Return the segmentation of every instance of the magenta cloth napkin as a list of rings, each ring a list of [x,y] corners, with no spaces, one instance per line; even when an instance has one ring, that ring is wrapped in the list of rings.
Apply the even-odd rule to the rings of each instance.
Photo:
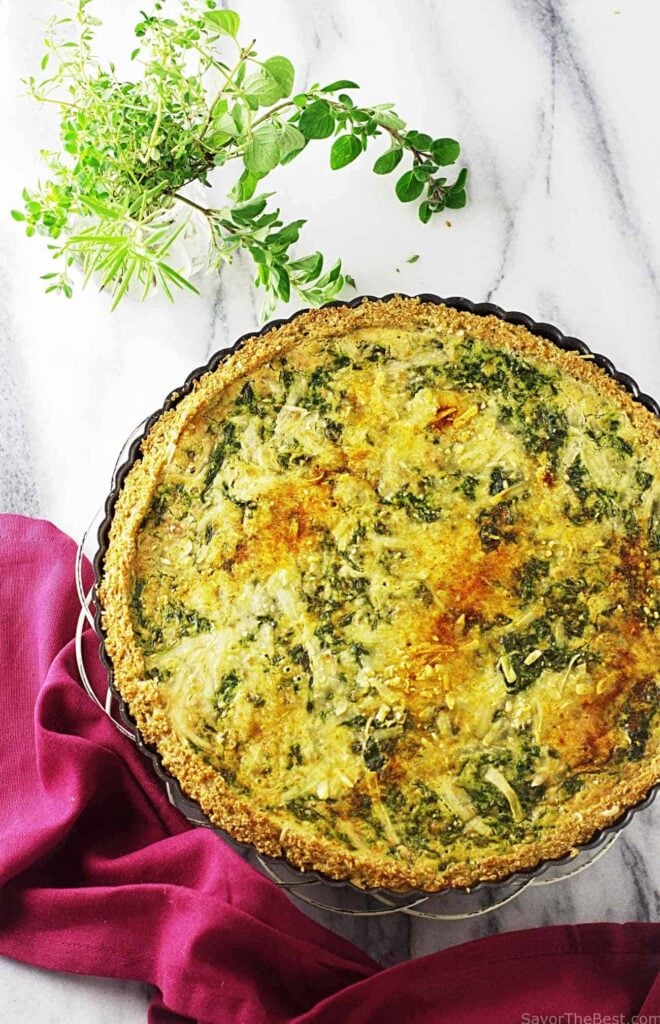
[[[194,1021],[211,1024],[511,1024],[559,1013],[624,1015],[659,1013],[660,924],[562,926],[492,937],[384,970],[360,950],[305,918],[276,887],[243,862],[222,840],[207,830],[192,828],[170,804],[146,761],[93,704],[79,684],[73,639],[78,610],[74,581],[75,543],[50,524],[7,514],[0,521],[0,953],[39,966],[62,971],[144,981],[158,988],[148,1014],[152,1024]],[[87,629],[83,642],[99,693],[104,683],[94,634]]]

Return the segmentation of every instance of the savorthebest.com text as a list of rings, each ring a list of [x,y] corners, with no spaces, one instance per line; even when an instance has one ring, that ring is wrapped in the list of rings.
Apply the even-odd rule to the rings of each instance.
[[[605,1014],[598,1011],[591,1013],[580,1013],[568,1011],[560,1014],[544,1014],[522,1013],[521,1018],[521,1024],[660,1024],[660,1014],[653,1014],[649,1015],[639,1014],[629,1016],[625,1014]]]

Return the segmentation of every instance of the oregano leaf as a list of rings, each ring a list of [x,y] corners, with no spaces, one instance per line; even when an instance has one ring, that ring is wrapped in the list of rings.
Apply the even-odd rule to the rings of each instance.
[[[404,121],[392,110],[379,107],[374,107],[374,118],[377,124],[392,130],[399,131],[405,129],[406,125]]]
[[[342,135],[335,140],[332,146],[330,156],[330,162],[332,169],[339,169],[349,164],[360,155],[362,151],[362,147],[358,139],[355,135]]]
[[[338,91],[342,89],[355,89],[360,88],[358,84],[350,80],[341,79],[325,86],[320,90],[323,92],[329,93]]]
[[[280,162],[283,163],[288,162],[304,148],[307,140],[300,130],[291,124],[286,123],[281,127],[280,140],[281,153]]]
[[[460,154],[460,145],[456,140],[449,138],[441,138],[433,141],[431,145],[431,154],[436,163],[441,166],[446,166],[454,163],[458,158]]]
[[[204,15],[204,21],[218,32],[235,38],[240,28],[240,17],[235,11],[221,9],[206,11]]]
[[[395,188],[397,196],[402,202],[409,202],[413,201],[419,197],[423,191],[424,185],[423,181],[416,177],[413,170],[409,170],[402,175],[398,180]]]
[[[280,91],[280,98],[285,98],[291,95],[294,81],[295,73],[293,65],[289,59],[283,56],[274,56],[263,62],[263,67],[278,84]]]
[[[232,115],[226,112],[222,112],[213,118],[212,125],[213,131],[223,133],[229,138],[236,137],[240,132]]]
[[[445,204],[447,208],[454,209],[462,209],[466,204],[467,198],[465,190],[460,190],[456,191],[450,191],[445,198]]]
[[[458,175],[456,180],[450,189],[453,191],[459,191],[464,189],[467,180],[468,174],[467,168],[462,168]]]
[[[401,160],[403,155],[403,149],[399,147],[391,149],[379,157],[374,163],[373,170],[376,174],[384,175],[392,172],[397,167]]]
[[[245,169],[234,186],[230,194],[233,199],[240,202],[250,199],[253,195],[259,182],[261,179],[261,175]]]
[[[407,142],[416,149],[423,152],[427,152],[429,151],[433,141],[430,135],[416,131],[409,131],[406,136],[406,142]]]
[[[243,103],[239,101],[233,104],[231,111],[231,116],[232,116],[236,126],[237,133],[240,137],[245,133],[247,126],[247,113]]]
[[[246,146],[243,155],[244,165],[247,170],[263,175],[275,168],[281,159],[280,131],[274,124],[266,124],[256,130]]]
[[[418,163],[411,169],[414,177],[423,182],[427,181],[432,174],[432,166],[425,163]]]
[[[231,138],[231,136],[225,133],[219,131],[217,132],[212,132],[210,136],[208,136],[208,142],[211,148],[215,150],[219,159],[224,160],[224,155],[222,151],[226,144]]]
[[[239,202],[231,211],[231,215],[233,220],[239,223],[248,223],[253,220],[261,214],[265,208],[267,200],[272,193],[268,193]]]
[[[326,100],[319,99],[314,101],[302,111],[298,125],[299,129],[306,139],[323,139],[332,135],[335,125],[335,119],[330,106]]]
[[[244,83],[243,90],[248,103],[253,100],[253,110],[259,106],[271,106],[283,97],[281,86],[266,68],[262,68],[254,74],[247,77]]]

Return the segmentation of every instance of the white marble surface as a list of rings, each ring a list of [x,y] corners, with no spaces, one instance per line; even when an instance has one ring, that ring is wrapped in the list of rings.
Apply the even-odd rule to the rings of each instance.
[[[331,175],[325,143],[318,144],[278,176],[284,213],[309,216],[303,244],[345,257],[360,292],[427,291],[491,300],[553,322],[586,340],[660,396],[660,123],[656,108],[660,74],[657,58],[660,6],[653,0],[330,0],[242,0],[235,5],[264,50],[291,55],[305,80],[355,77],[372,101],[394,100],[414,127],[460,138],[472,173],[469,208],[426,228],[391,196],[392,181],[371,176],[369,160]],[[126,435],[196,366],[258,322],[250,268],[242,261],[203,283],[203,298],[183,296],[174,307],[158,299],[143,305],[128,303],[111,316],[107,298],[90,290],[69,302],[44,296],[38,275],[50,269],[46,251],[5,216],[0,234],[0,508],[49,518],[73,535],[80,535],[106,494],[111,466]],[[387,963],[487,933],[554,922],[659,918],[658,808],[641,813],[615,847],[590,872],[560,886],[526,892],[508,907],[476,922],[442,924],[398,919],[340,922],[338,927]],[[38,150],[53,132],[48,112],[37,111],[22,97],[19,78],[34,69],[40,55],[41,24],[58,0],[0,0],[0,193],[3,207],[16,206],[22,185],[36,180]],[[143,1021],[147,994],[138,986],[53,975],[0,960],[0,1018],[10,1024],[29,1018],[37,1022]],[[108,51],[135,19],[138,2],[97,0]]]

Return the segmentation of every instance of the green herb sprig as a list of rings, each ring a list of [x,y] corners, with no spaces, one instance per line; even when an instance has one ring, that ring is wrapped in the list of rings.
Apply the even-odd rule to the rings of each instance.
[[[353,280],[338,261],[328,270],[321,252],[295,258],[292,252],[305,220],[284,223],[270,193],[256,191],[271,171],[294,160],[312,141],[332,138],[329,165],[338,170],[360,157],[377,137],[386,137],[390,147],[377,158],[373,169],[378,175],[393,173],[406,158],[409,166],[397,179],[395,193],[402,202],[419,201],[418,216],[424,224],[445,208],[458,209],[466,204],[466,168],[450,183],[443,169],[458,161],[460,143],[409,129],[390,103],[362,107],[352,99],[358,84],[344,79],[294,93],[294,67],[285,56],[259,57],[252,42],[239,43],[240,18],[234,11],[218,9],[214,0],[180,0],[176,17],[166,16],[166,0],[159,0],[135,27],[137,43],[130,56],[140,73],[131,81],[119,77],[113,64],[104,65],[94,53],[94,35],[100,23],[91,13],[92,0],[74,0],[70,17],[55,17],[49,22],[40,76],[26,79],[27,92],[38,102],[58,107],[62,151],[42,151],[50,178],[23,193],[24,209],[11,211],[14,219],[25,222],[27,235],[45,234],[60,269],[44,275],[47,291],[72,296],[74,265],[81,267],[85,285],[91,278],[112,293],[114,309],[126,293],[146,295],[158,285],[171,300],[176,288],[198,291],[177,263],[175,243],[185,240],[187,226],[182,207],[208,227],[208,268],[230,262],[237,251],[246,250],[256,265],[256,282],[265,292],[263,315],[268,317],[278,300],[288,301],[293,292],[311,305],[329,301]],[[237,160],[237,178],[223,207],[209,208],[184,190],[194,181],[209,186],[213,171]]]

